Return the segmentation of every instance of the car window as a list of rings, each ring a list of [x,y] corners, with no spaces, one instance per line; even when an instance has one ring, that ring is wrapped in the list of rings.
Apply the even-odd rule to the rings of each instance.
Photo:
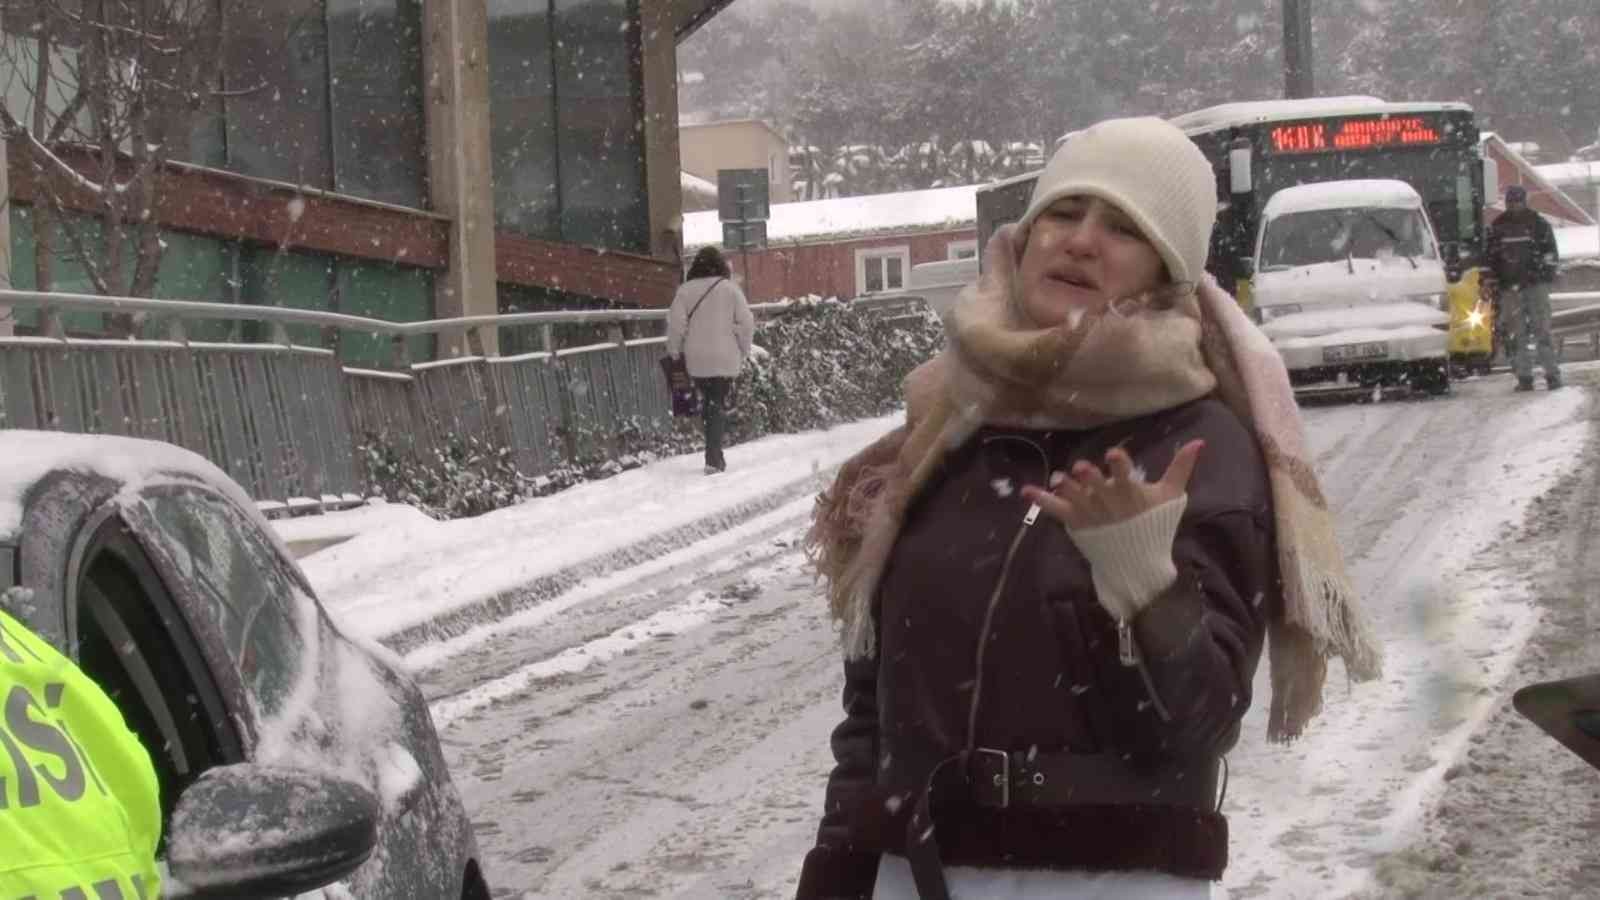
[[[264,718],[277,714],[284,706],[300,672],[302,639],[297,622],[298,585],[272,545],[250,520],[225,501],[202,491],[178,490],[147,494],[145,500],[159,530],[156,536],[170,555],[178,575],[191,584],[223,632],[228,651],[259,706],[258,714]]]
[[[1263,271],[1354,259],[1371,259],[1388,257],[1437,258],[1437,252],[1429,235],[1420,210],[1391,208],[1344,208],[1289,213],[1274,218],[1267,224],[1262,246],[1261,263]]]
[[[74,591],[76,610],[72,649],[83,672],[102,687],[122,711],[126,721],[150,753],[160,787],[164,822],[184,789],[207,768],[239,758],[226,713],[191,632],[146,554],[118,520],[111,520],[91,537]]]

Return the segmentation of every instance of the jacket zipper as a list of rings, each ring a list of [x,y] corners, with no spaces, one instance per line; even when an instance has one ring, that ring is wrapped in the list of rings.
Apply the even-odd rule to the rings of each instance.
[[[1133,637],[1130,624],[1126,618],[1119,618],[1116,623],[1119,648],[1119,656],[1121,664],[1126,667],[1137,667],[1149,698],[1158,715],[1164,723],[1169,723],[1173,720],[1170,712],[1161,699],[1154,683],[1153,677],[1144,662],[1143,655],[1137,652],[1137,645]]]
[[[984,659],[993,617],[1009,577],[1010,570],[1019,548],[1029,529],[1037,520],[1042,510],[1039,504],[1031,504],[1007,551],[997,583],[990,596],[979,638],[976,660],[975,685],[972,700],[969,709],[968,736],[967,743],[969,751],[976,745],[976,721],[981,699],[984,675]]]
[[[967,743],[969,752],[975,745],[976,722],[982,691],[984,671],[984,661],[992,619],[1009,578],[1010,570],[1018,550],[1029,529],[1038,519],[1042,511],[1038,503],[1030,505],[1007,551],[997,583],[990,596],[979,638],[976,661],[975,684],[972,701],[969,708],[968,737]],[[1118,641],[1119,661],[1124,667],[1137,667],[1149,699],[1163,723],[1171,723],[1172,716],[1156,690],[1153,678],[1138,651],[1129,622],[1124,618],[1119,618],[1116,623]],[[1048,456],[1038,444],[1020,437],[1004,437],[990,440],[1017,440],[1035,449],[1044,461],[1045,483],[1048,483],[1050,470]]]

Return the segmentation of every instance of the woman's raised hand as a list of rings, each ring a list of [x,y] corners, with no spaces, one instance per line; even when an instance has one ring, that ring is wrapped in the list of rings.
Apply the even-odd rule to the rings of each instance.
[[[1105,455],[1106,471],[1086,461],[1078,461],[1068,473],[1054,472],[1049,488],[1029,484],[1022,489],[1023,498],[1038,505],[1043,512],[1072,530],[1084,530],[1124,522],[1185,494],[1204,442],[1196,439],[1180,448],[1160,480],[1151,483],[1137,470],[1127,452],[1120,447],[1111,448]]]

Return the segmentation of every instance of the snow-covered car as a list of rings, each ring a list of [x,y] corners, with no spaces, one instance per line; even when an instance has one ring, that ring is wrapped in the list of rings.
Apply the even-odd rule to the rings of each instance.
[[[1448,391],[1448,282],[1435,234],[1419,194],[1403,181],[1372,179],[1306,184],[1280,190],[1265,205],[1253,263],[1252,302],[1257,321],[1280,353],[1298,390],[1402,386],[1439,394]]]
[[[281,897],[328,886],[328,895],[367,898],[489,898],[469,818],[449,774],[423,695],[387,650],[348,639],[318,602],[304,575],[242,489],[200,456],[167,444],[112,437],[0,430],[0,602],[47,640],[66,650],[117,702],[132,729],[151,752],[161,789],[166,896]]]

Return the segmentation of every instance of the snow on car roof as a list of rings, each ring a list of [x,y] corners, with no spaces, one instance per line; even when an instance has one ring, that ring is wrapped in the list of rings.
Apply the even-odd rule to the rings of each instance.
[[[952,228],[973,227],[976,220],[976,194],[980,185],[966,185],[937,189],[776,204],[771,205],[767,229],[768,242],[795,241],[828,237],[855,236],[914,228],[945,226]],[[686,249],[721,244],[722,226],[716,209],[689,213],[684,216],[683,242]]]
[[[167,481],[173,476],[189,476],[228,494],[248,514],[257,515],[252,501],[233,480],[208,460],[188,450],[161,442],[116,436],[6,429],[0,431],[0,488],[0,536],[12,535],[21,527],[23,495],[33,484],[53,471],[66,470],[98,474],[123,485],[125,489],[135,489],[147,483]]]
[[[1263,211],[1263,216],[1269,218],[1294,212],[1357,207],[1380,207],[1421,208],[1422,200],[1415,190],[1403,181],[1388,179],[1360,179],[1307,184],[1281,189],[1269,199]]]

